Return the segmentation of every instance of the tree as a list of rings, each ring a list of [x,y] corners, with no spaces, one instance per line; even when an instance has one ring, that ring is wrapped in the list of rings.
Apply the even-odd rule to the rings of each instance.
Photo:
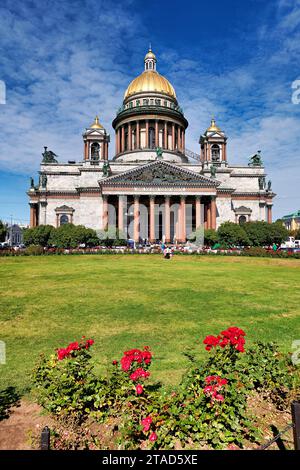
[[[76,248],[80,244],[85,244],[88,246],[94,246],[99,244],[99,239],[96,233],[93,229],[87,228],[81,225],[65,224],[53,230],[49,239],[49,244],[59,248]]]
[[[279,245],[285,240],[287,239],[289,233],[287,229],[283,226],[281,222],[277,221],[273,223],[268,225],[267,239],[266,241],[268,245],[276,244]]]
[[[226,246],[247,246],[251,244],[246,232],[243,227],[239,225],[232,222],[225,222],[221,224],[218,230],[218,237],[220,243]]]
[[[50,236],[55,229],[53,226],[49,225],[39,225],[39,226],[27,229],[24,230],[24,242],[26,246],[33,245],[48,246]]]
[[[215,230],[211,229],[206,229],[204,232],[204,244],[210,246],[210,247],[216,244],[219,240],[218,234]]]
[[[6,237],[7,231],[7,225],[0,220],[0,242],[4,242]]]
[[[243,229],[244,229],[251,243],[251,245],[256,246],[262,246],[267,244],[268,237],[269,225],[267,222],[261,221],[255,221],[251,222],[248,222],[243,225]]]

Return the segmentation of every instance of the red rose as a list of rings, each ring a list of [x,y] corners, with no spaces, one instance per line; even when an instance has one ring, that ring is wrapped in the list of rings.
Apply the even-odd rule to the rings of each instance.
[[[149,440],[153,442],[155,442],[157,439],[157,434],[154,432],[153,431],[149,437]]]
[[[136,387],[136,393],[139,395],[143,393],[143,389],[142,385],[138,384]]]
[[[143,431],[145,432],[149,431],[152,421],[152,418],[149,416],[147,417],[143,419],[142,419],[141,423],[143,427]]]
[[[224,401],[224,396],[220,394],[217,394],[215,397],[216,400],[222,402]]]

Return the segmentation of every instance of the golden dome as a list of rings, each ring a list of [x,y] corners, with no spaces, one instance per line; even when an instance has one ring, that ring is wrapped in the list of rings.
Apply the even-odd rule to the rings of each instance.
[[[159,74],[158,72],[154,71],[147,70],[145,71],[131,82],[128,87],[125,93],[124,98],[125,99],[135,94],[142,92],[156,92],[163,93],[171,97],[176,99],[176,95],[175,91],[173,87],[167,79]]]
[[[100,129],[98,128],[102,128],[104,127],[100,124],[99,119],[99,118],[100,117],[96,116],[94,121],[90,126],[89,128],[95,128]]]
[[[214,118],[212,118],[210,127],[207,130],[207,132],[221,131],[221,130],[216,124],[216,122]]]

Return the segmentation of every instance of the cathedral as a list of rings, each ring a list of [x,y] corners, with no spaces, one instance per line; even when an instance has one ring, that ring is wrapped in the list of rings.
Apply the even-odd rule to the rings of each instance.
[[[48,224],[56,227],[68,223],[89,227],[97,231],[116,230],[119,238],[139,240],[185,243],[191,234],[199,228],[216,229],[226,220],[239,224],[256,220],[272,222],[273,194],[270,181],[266,182],[266,174],[259,150],[244,166],[230,164],[227,153],[227,137],[214,118],[199,140],[199,154],[189,151],[185,145],[185,134],[188,124],[171,83],[157,71],[157,58],[150,48],[144,59],[144,71],[130,83],[124,95],[124,100],[112,123],[115,134],[115,153],[112,159],[108,159],[109,135],[97,117],[83,133],[83,154],[80,161],[59,162],[55,153],[45,147],[41,164],[38,185],[31,177],[31,186],[28,191],[30,210],[30,227]]]

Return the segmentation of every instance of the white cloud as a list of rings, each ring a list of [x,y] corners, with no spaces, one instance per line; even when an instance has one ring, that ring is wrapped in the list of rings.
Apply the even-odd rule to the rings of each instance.
[[[114,151],[114,137],[111,123],[122,101],[124,91],[132,78],[142,71],[144,49],[147,44],[148,29],[137,15],[132,1],[115,3],[86,0],[84,8],[81,1],[72,1],[72,7],[57,0],[50,2],[18,2],[19,9],[11,8],[11,2],[3,0],[0,10],[0,26],[1,32],[0,49],[3,78],[7,85],[7,105],[0,105],[0,160],[2,169],[30,174],[37,170],[44,144],[60,155],[60,160],[82,159],[82,131],[99,113],[101,122],[111,134],[110,156]],[[261,149],[268,172],[280,202],[274,212],[278,216],[297,208],[299,204],[293,187],[298,181],[300,106],[291,105],[291,83],[300,76],[299,63],[300,41],[299,24],[300,1],[279,0],[278,5],[278,19],[276,24],[260,26],[253,34],[259,43],[259,49],[253,51],[252,59],[225,68],[222,74],[216,74],[214,68],[203,60],[195,61],[189,51],[181,57],[172,49],[163,49],[158,61],[158,70],[164,72],[174,85],[181,105],[189,122],[187,134],[187,147],[199,152],[198,136],[208,127],[212,114],[228,135],[229,157],[232,164],[247,163],[249,155]]]

